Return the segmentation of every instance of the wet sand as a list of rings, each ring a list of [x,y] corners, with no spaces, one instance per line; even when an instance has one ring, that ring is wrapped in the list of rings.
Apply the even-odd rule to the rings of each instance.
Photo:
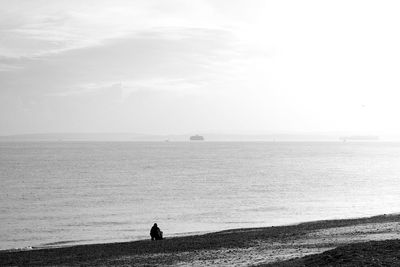
[[[400,238],[400,215],[393,214],[357,219],[319,221],[287,226],[241,229],[237,229],[201,235],[169,238],[159,241],[146,240],[130,242],[88,245],[14,252],[0,252],[0,266],[138,266],[163,266],[167,265],[180,266],[313,266],[329,265],[333,266],[347,264],[354,266],[351,261],[364,262],[363,266],[368,262],[388,259],[400,266],[399,255],[400,241],[396,240]]]

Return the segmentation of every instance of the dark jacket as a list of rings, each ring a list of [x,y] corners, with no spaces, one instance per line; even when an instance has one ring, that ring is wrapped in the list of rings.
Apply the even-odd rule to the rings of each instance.
[[[159,230],[158,226],[155,225],[151,228],[150,233],[151,237],[157,237],[159,236],[160,228]]]

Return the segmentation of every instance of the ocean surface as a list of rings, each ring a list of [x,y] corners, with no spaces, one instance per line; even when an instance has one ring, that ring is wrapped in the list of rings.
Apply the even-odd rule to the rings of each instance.
[[[214,142],[153,142],[149,143],[131,142],[16,142],[0,144],[0,250],[18,248],[64,246],[80,244],[126,241],[149,238],[149,231],[153,223],[157,222],[166,237],[236,228],[271,226],[323,219],[359,217],[400,211],[400,143],[344,143]]]

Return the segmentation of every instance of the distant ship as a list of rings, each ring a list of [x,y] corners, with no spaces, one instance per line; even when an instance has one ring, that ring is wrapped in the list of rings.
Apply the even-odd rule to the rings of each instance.
[[[190,136],[190,140],[193,141],[204,141],[204,137],[199,135],[193,135],[195,136]]]

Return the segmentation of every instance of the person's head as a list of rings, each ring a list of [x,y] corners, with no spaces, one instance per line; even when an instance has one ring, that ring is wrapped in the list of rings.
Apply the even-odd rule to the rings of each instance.
[[[157,227],[157,223],[153,223],[155,224],[152,226]]]

